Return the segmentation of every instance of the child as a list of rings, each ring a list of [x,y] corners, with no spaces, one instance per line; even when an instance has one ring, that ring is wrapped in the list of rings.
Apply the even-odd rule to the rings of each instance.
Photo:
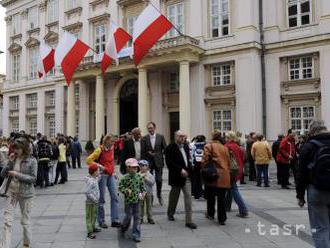
[[[140,168],[140,175],[141,175],[145,185],[146,189],[146,194],[144,199],[140,201],[141,207],[141,224],[143,223],[144,219],[145,207],[146,211],[149,225],[150,224],[155,224],[155,223],[152,216],[152,205],[153,185],[155,184],[155,180],[154,176],[150,173],[149,169],[149,165],[148,161],[144,160],[140,160],[138,164],[139,164]]]
[[[95,239],[96,237],[94,233],[96,232],[100,232],[102,230],[95,227],[97,213],[97,209],[100,195],[98,184],[98,177],[99,173],[98,170],[98,166],[96,163],[92,163],[89,167],[89,174],[90,175],[85,178],[86,186],[86,213],[87,237],[90,239]]]
[[[138,169],[138,162],[135,158],[130,158],[125,161],[128,173],[124,175],[119,184],[119,191],[124,194],[125,198],[125,215],[124,219],[122,223],[121,231],[124,236],[129,227],[133,215],[133,226],[132,237],[135,242],[141,242],[140,238],[141,234],[140,229],[140,218],[139,214],[140,204],[140,200],[143,200],[146,190],[141,175],[137,173]]]

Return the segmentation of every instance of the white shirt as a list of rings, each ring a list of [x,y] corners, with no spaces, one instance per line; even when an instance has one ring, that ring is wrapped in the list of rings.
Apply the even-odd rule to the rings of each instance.
[[[133,138],[134,145],[135,151],[135,159],[140,160],[141,158],[141,145],[140,140],[136,140]]]
[[[153,149],[155,149],[156,135],[155,133],[154,135],[150,135],[150,140],[152,148]]]
[[[188,165],[188,161],[185,150],[184,151],[184,146],[183,145],[179,145],[179,148],[182,154],[185,164],[186,168]]]

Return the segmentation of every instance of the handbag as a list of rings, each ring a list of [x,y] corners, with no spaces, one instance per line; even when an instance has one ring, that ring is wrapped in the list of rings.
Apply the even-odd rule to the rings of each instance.
[[[6,176],[1,186],[0,187],[0,197],[8,197],[7,193],[9,188],[9,186],[11,182],[12,178],[11,176],[7,176],[7,178]]]
[[[212,159],[212,154],[213,148],[211,143],[211,151],[209,161],[201,170],[201,175],[203,180],[207,183],[212,183],[218,180],[219,176],[217,171],[216,166],[213,160]]]

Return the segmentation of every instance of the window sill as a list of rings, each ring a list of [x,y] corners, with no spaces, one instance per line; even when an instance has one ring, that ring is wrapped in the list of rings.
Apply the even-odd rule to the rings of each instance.
[[[296,80],[282,81],[282,84],[285,85],[297,85],[297,84],[301,85],[314,83],[317,82],[315,83],[320,83],[320,78],[312,78],[308,79],[302,79]]]
[[[30,35],[34,33],[39,33],[40,32],[40,28],[39,27],[37,28],[31,29],[26,32]]]
[[[20,34],[12,35],[10,38],[13,40],[17,39],[22,38],[22,33],[18,33]]]
[[[301,31],[307,29],[311,27],[319,25],[316,23],[312,23],[310,24],[303,25],[301,26],[293,27],[289,27],[280,31],[281,32],[299,31]]]
[[[212,86],[207,87],[206,89],[206,93],[221,91],[228,91],[230,90],[235,91],[235,85],[233,84],[228,84],[228,85]]]
[[[46,25],[47,28],[50,28],[55,26],[58,25],[59,22],[58,21],[55,21],[51,22],[47,24]]]
[[[230,35],[227,35],[219,37],[212,37],[205,39],[205,42],[223,40],[227,40],[234,37],[234,35],[232,34],[228,34]]]

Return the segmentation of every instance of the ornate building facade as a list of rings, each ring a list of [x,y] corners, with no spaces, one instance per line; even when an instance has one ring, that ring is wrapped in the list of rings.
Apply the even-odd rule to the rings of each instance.
[[[145,131],[145,124],[151,120],[158,124],[158,131],[170,138],[175,130],[182,129],[191,137],[198,134],[208,134],[215,128],[225,131],[236,130],[246,133],[253,131],[266,132],[269,139],[275,139],[277,135],[291,128],[298,132],[304,132],[312,118],[323,118],[330,127],[330,82],[330,20],[330,2],[326,0],[279,0],[275,1],[249,0],[152,0],[153,4],[177,27],[181,34],[173,29],[156,44],[137,68],[129,57],[122,57],[119,66],[112,65],[102,78],[99,62],[107,41],[108,23],[109,17],[132,34],[135,19],[147,4],[148,0],[2,0],[1,5],[7,8],[7,66],[3,94],[3,135],[23,129],[33,134],[40,132],[52,137],[59,132],[71,135],[78,134],[82,140],[95,140],[105,133],[121,134],[138,125]],[[69,31],[91,46],[98,54],[89,52],[74,75],[74,80],[70,87],[66,86],[59,68],[54,69],[45,79],[37,79],[38,52],[40,40],[45,40],[50,46],[55,47],[64,30]]]

